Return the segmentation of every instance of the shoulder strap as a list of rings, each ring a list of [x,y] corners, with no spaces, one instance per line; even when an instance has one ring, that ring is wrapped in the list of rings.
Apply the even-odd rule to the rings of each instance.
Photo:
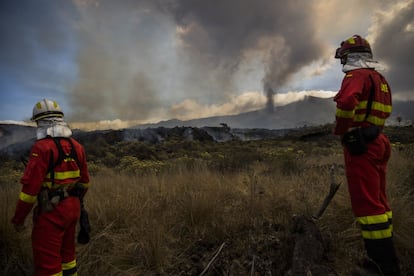
[[[55,165],[58,165],[63,161],[65,154],[62,147],[60,142],[60,138],[53,137],[55,138],[52,138],[58,150],[58,159],[56,160]]]
[[[370,73],[369,77],[371,81],[371,87],[369,96],[367,104],[366,113],[364,120],[365,121],[366,121],[368,117],[371,112],[373,99],[374,99],[375,89],[375,82],[371,74]]]
[[[66,138],[68,142],[69,142],[71,146],[71,150],[70,157],[72,157],[74,159],[78,166],[79,168],[79,161],[76,149],[72,140],[72,138]]]
[[[49,170],[52,186],[54,185],[55,169],[56,166],[62,163],[65,157],[65,154],[61,145],[60,140],[63,139],[67,140],[70,144],[71,146],[71,150],[69,156],[74,159],[79,168],[79,164],[78,157],[75,147],[71,138],[54,137],[52,138],[58,150],[58,158],[55,163],[54,161],[54,157],[52,149],[50,152],[49,169]]]
[[[57,165],[61,163],[64,159],[65,156],[68,156],[74,159],[77,164],[79,164],[78,156],[73,142],[71,138],[65,138],[59,137],[61,138],[53,138],[54,141],[58,150],[59,155],[57,160],[55,163],[55,165]],[[62,146],[60,142],[59,141],[63,139],[69,142],[71,146],[71,149],[69,155],[66,155],[63,150]]]
[[[55,172],[54,167],[55,169],[55,164],[53,160],[54,157],[53,150],[50,150],[50,155],[48,171],[50,173],[51,185],[52,187],[54,184]]]

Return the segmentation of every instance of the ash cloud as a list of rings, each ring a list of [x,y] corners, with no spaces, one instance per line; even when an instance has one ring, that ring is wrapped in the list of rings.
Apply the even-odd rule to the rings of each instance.
[[[281,92],[285,92],[293,75],[305,67],[325,57],[328,44],[334,40],[345,31],[351,34],[365,32],[355,28],[361,21],[355,20],[348,22],[351,14],[359,18],[368,11],[384,7],[375,1],[352,1],[352,7],[340,5],[340,0],[321,5],[320,1],[242,0],[119,0],[55,0],[21,1],[5,0],[0,2],[0,33],[2,40],[0,55],[0,78],[13,78],[16,84],[29,84],[21,94],[21,98],[28,102],[27,110],[31,110],[33,103],[41,97],[64,98],[68,105],[64,107],[65,114],[71,121],[110,120],[145,120],[153,118],[168,119],[187,110],[194,110],[193,116],[197,116],[197,109],[204,114],[210,113],[200,107],[212,107],[218,113],[220,109],[243,112],[243,108],[250,109],[249,102],[235,107],[225,105],[225,103],[239,103],[233,97],[247,91],[261,91],[268,104]],[[378,19],[373,42],[374,56],[384,60],[389,66],[389,79],[394,90],[409,91],[414,85],[410,75],[414,61],[409,49],[413,44],[413,1],[404,1],[405,8],[396,9],[387,20]],[[334,28],[321,28],[325,19],[319,12],[324,15],[336,13],[340,19]],[[253,71],[258,83],[240,91],[238,84]],[[350,25],[342,28],[345,19]]]
[[[224,80],[231,80],[233,71],[237,69],[242,60],[251,53],[258,54],[263,63],[265,74],[263,80],[263,89],[268,98],[272,88],[275,92],[288,81],[290,76],[304,66],[320,57],[324,48],[315,35],[313,20],[311,16],[313,10],[312,1],[274,1],[260,0],[256,1],[244,0],[230,0],[226,1],[214,0],[210,1],[196,0],[175,1],[169,11],[173,13],[176,22],[186,30],[180,37],[186,44],[189,51],[194,54],[203,53],[208,63],[207,68],[214,69],[222,64]]]
[[[389,69],[386,75],[390,83],[393,92],[400,94],[400,98],[408,98],[413,99],[414,87],[414,79],[412,75],[414,71],[414,56],[412,52],[414,45],[414,1],[403,1],[398,5],[393,6],[388,13],[386,12],[377,13],[375,19],[376,26],[374,31],[375,35],[374,41],[372,42],[373,46],[374,57],[386,63]]]
[[[78,80],[72,88],[69,99],[75,110],[73,116],[74,120],[88,119],[86,120],[118,119],[127,120],[140,119],[149,117],[152,110],[156,109],[160,101],[158,92],[161,88],[155,84],[162,82],[164,63],[156,57],[162,52],[159,47],[162,40],[160,36],[168,31],[164,29],[166,25],[165,19],[157,15],[145,1],[96,1],[91,4],[79,5],[79,9],[82,19],[77,25],[77,32],[80,43],[77,59],[78,69]]]
[[[216,0],[207,1],[195,0],[147,1],[96,1],[94,5],[79,6],[82,19],[78,26],[78,36],[81,42],[78,55],[79,81],[74,85],[70,94],[71,105],[77,109],[74,113],[76,121],[83,118],[102,119],[103,115],[111,119],[143,119],[151,117],[155,109],[178,105],[169,98],[169,92],[178,95],[178,102],[192,99],[208,106],[228,101],[235,90],[235,74],[244,60],[251,58],[260,59],[265,72],[262,88],[268,99],[272,98],[266,86],[276,91],[288,81],[290,76],[302,67],[319,58],[323,48],[319,40],[315,39],[311,16],[312,3],[307,1],[228,0],[226,1]],[[160,58],[166,50],[169,54],[164,59]]]

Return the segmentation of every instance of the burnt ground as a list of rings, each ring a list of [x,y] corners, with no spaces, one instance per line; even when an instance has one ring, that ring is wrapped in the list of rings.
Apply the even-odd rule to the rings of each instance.
[[[174,267],[165,272],[169,275],[286,275],[290,276],[297,275],[338,275],[333,268],[333,259],[329,253],[329,240],[323,237],[315,222],[311,219],[304,216],[294,217],[290,227],[265,223],[254,229],[242,229],[236,236],[221,242],[211,242],[204,240],[197,241],[178,257]]]

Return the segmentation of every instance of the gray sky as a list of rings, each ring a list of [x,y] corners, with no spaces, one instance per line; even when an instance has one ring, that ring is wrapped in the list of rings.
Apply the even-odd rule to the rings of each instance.
[[[64,0],[2,0],[0,4],[0,34],[2,38],[0,54],[0,91],[1,95],[0,120],[23,120],[29,118],[34,103],[43,98],[53,98],[62,105],[67,119],[73,121],[92,121],[135,120],[141,122],[175,118],[184,119],[237,113],[262,108],[266,101],[265,87],[272,87],[277,105],[315,91],[327,91],[331,94],[338,90],[343,75],[338,61],[333,58],[334,51],[341,41],[355,34],[366,36],[371,43],[376,58],[388,69],[383,72],[391,84],[395,99],[413,99],[414,74],[414,55],[410,52],[414,45],[414,0],[389,1],[383,0],[347,1],[346,6],[341,0],[298,0],[286,1],[264,0],[80,0],[69,1]]]

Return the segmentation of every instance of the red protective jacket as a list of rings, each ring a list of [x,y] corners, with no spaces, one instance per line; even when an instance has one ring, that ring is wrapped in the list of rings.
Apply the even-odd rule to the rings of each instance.
[[[63,185],[69,190],[77,183],[85,188],[85,193],[89,183],[89,175],[87,167],[86,156],[83,147],[74,139],[70,138],[75,148],[78,162],[70,157],[71,145],[69,141],[64,139],[60,139],[60,143],[66,156],[61,164],[56,164],[54,169],[55,173],[54,182],[53,186],[51,182],[50,175],[48,172],[52,157],[54,162],[58,161],[59,152],[53,138],[48,137],[37,141],[32,147],[29,160],[21,180],[22,188],[17,205],[14,217],[11,222],[17,225],[23,224],[25,219],[32,208],[42,187],[48,188],[52,190],[62,186]]]
[[[336,116],[336,125],[334,130],[334,134],[341,135],[347,132],[348,128],[372,125],[376,125],[382,128],[386,118],[388,118],[392,110],[392,105],[391,90],[388,83],[382,75],[373,69],[356,69],[346,73],[340,90],[334,98],[337,105]],[[368,117],[366,118],[367,109],[369,96],[373,87],[374,94],[370,112]]]

